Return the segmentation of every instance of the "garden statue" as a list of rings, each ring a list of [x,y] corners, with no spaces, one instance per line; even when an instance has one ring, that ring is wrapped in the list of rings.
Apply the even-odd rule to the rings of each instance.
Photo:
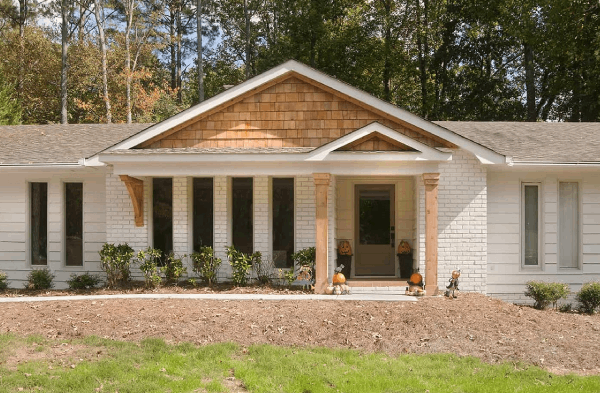
[[[449,281],[449,285],[446,287],[447,289],[444,295],[448,297],[452,296],[453,298],[457,298],[457,291],[459,291],[458,285],[459,281],[460,280],[458,280],[461,274],[460,270],[456,270],[452,271],[452,277]]]

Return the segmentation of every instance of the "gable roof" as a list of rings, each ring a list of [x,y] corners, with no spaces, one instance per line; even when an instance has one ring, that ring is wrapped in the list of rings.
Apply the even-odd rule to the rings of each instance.
[[[362,104],[384,113],[404,124],[423,131],[473,153],[484,163],[505,163],[505,157],[484,146],[474,142],[398,107],[377,98],[367,93],[296,61],[291,60],[274,68],[201,103],[190,108],[162,122],[148,128],[114,145],[106,150],[130,149],[170,131],[204,114],[232,103],[238,98],[254,91],[258,91],[266,86],[291,75],[296,75],[350,98]]]
[[[152,125],[152,124],[139,123],[130,125],[124,124],[73,124],[0,126],[0,165],[77,164],[81,159],[90,157],[122,140],[127,138]]]
[[[473,122],[451,121],[436,121],[435,123],[477,143],[486,146],[500,154],[512,157],[513,162],[534,163],[595,163],[600,162],[600,123],[579,123],[575,122],[565,123],[530,122]]]

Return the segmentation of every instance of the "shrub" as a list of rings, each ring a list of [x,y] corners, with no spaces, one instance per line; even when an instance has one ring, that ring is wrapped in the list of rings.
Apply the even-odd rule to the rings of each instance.
[[[576,294],[576,299],[581,305],[581,311],[591,314],[600,306],[600,282],[588,282],[582,286],[581,290]]]
[[[1,271],[0,272],[0,290],[3,290],[7,288],[8,286],[7,279],[7,275],[5,272]]]
[[[30,289],[39,290],[49,289],[54,286],[53,279],[56,277],[46,268],[42,269],[37,269],[30,271],[27,277],[28,283],[25,284],[26,287]]]
[[[254,252],[250,257],[253,271],[255,272],[257,279],[260,284],[265,285],[270,284],[273,278],[274,266],[273,261],[267,258],[263,259],[261,252]]]
[[[532,298],[535,302],[534,307],[541,310],[546,308],[548,305],[553,304],[554,308],[556,308],[556,304],[559,299],[566,299],[570,291],[568,284],[556,283],[548,283],[540,281],[530,281],[526,283],[526,288],[525,295]]]
[[[113,244],[105,243],[99,252],[101,259],[101,264],[102,270],[106,272],[107,276],[107,285],[110,287],[114,287],[118,285],[129,281],[131,274],[130,270],[131,260],[134,254],[134,251],[127,243],[116,246]]]
[[[221,259],[214,256],[214,251],[212,247],[204,246],[197,252],[192,253],[191,257],[193,266],[193,270],[205,284],[211,285],[216,282],[218,271],[222,263]]]
[[[232,278],[234,285],[239,286],[243,286],[247,284],[249,271],[250,271],[251,265],[250,263],[251,259],[248,255],[234,248],[234,246],[226,247],[227,251],[227,255],[229,262],[232,267]]]
[[[316,277],[315,273],[316,247],[310,247],[301,250],[291,255],[297,269],[302,269],[300,268],[308,269],[310,273],[309,275],[310,277],[309,284],[314,286]]]
[[[161,281],[161,278],[159,274],[158,263],[161,257],[162,253],[160,250],[154,249],[149,247],[145,250],[139,251],[136,258],[140,265],[139,267],[143,274],[146,288],[154,288],[160,285]]]
[[[296,274],[294,270],[292,269],[287,270],[279,269],[278,268],[279,274],[279,278],[285,279],[284,280],[290,288],[295,281],[296,279]]]
[[[69,280],[67,280],[70,289],[85,289],[89,288],[89,289],[93,288],[101,282],[100,277],[96,275],[91,275],[87,272],[79,275],[75,274],[71,274]]]
[[[165,276],[166,281],[170,283],[175,283],[176,285],[181,277],[182,276],[187,273],[187,268],[183,266],[183,259],[186,255],[179,257],[175,256],[175,254],[171,253],[167,256],[165,266],[161,267],[161,271]]]

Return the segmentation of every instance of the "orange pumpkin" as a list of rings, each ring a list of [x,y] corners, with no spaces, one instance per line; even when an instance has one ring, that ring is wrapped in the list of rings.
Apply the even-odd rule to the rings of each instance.
[[[406,240],[402,240],[399,244],[397,250],[398,254],[407,254],[411,252],[411,248],[409,244]]]
[[[333,277],[333,284],[336,285],[340,285],[345,284],[346,280],[345,276],[341,273],[335,273]]]
[[[409,281],[410,284],[416,285],[422,283],[422,275],[418,273],[413,273],[410,278]]]
[[[350,244],[350,242],[346,240],[342,241],[341,241],[338,246],[338,251],[340,255],[352,255],[352,250]]]

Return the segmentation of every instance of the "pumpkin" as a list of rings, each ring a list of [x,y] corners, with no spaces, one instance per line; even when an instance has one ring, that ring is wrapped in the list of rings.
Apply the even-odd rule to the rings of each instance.
[[[341,255],[352,255],[352,250],[350,244],[350,242],[346,240],[342,241],[341,241],[338,246],[338,253]]]
[[[339,273],[335,273],[333,277],[333,284],[336,285],[340,285],[345,284],[346,280],[345,276],[342,273],[338,272]]]
[[[461,275],[460,270],[456,271],[455,269],[453,272],[452,270],[452,279],[458,279],[460,276]]]
[[[410,276],[409,283],[409,284],[416,285],[421,285],[422,283],[422,275],[418,273],[414,273]]]
[[[332,286],[327,286],[325,290],[325,294],[332,295],[334,291],[334,287]]]
[[[409,244],[406,240],[402,240],[399,244],[397,250],[398,254],[407,254],[411,252],[411,248]]]

